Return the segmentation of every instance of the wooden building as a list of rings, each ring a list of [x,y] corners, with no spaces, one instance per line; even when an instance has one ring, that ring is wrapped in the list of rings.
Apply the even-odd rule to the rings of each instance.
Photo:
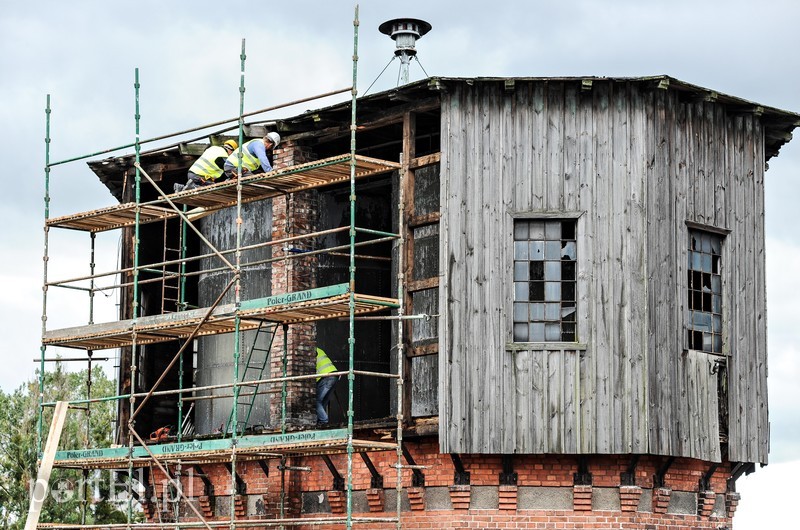
[[[543,529],[542,509],[587,525],[602,522],[661,529],[665,513],[676,528],[714,528],[731,522],[737,501],[735,479],[769,460],[764,225],[764,180],[768,162],[790,138],[800,116],[662,76],[631,78],[431,78],[357,100],[357,155],[386,162],[359,181],[357,219],[383,232],[400,232],[402,244],[378,244],[357,266],[364,274],[355,287],[366,295],[403,300],[411,320],[358,322],[355,334],[355,368],[402,375],[404,387],[400,401],[389,379],[355,386],[355,427],[363,438],[386,436],[392,415],[401,414],[405,460],[414,467],[404,478],[404,528],[421,528],[436,522],[480,529],[486,515]],[[316,189],[255,198],[267,213],[253,214],[259,238],[276,239],[335,230],[346,216],[349,188],[333,181]],[[351,105],[345,103],[270,122],[286,140],[276,154],[276,169],[336,157],[349,148]],[[259,297],[344,282],[347,265],[332,254],[315,257],[294,270],[276,261],[257,273]],[[297,354],[288,359],[288,375],[308,373],[313,348],[320,344],[337,364],[347,361],[341,322],[322,321],[285,333]],[[312,474],[292,482],[298,517],[342,510],[340,489],[330,487],[321,456],[297,456],[295,466],[310,465]],[[142,167],[166,190],[183,180],[198,148],[180,145],[143,154]],[[123,393],[150,388],[160,376],[175,344],[156,341],[142,351],[140,381],[135,389],[123,358],[120,376]],[[120,202],[131,200],[131,157],[89,164]],[[384,511],[384,491],[373,467],[354,471],[365,512]],[[299,383],[286,410],[296,429],[309,428],[313,387]],[[168,413],[181,405],[173,394],[150,404],[138,420],[148,429],[169,422]],[[144,286],[147,318],[180,319],[164,314],[165,289],[155,282]],[[270,485],[260,485],[246,493],[264,498],[241,513],[267,515]],[[141,239],[171,246],[166,227],[142,224]],[[268,394],[267,428],[274,427],[279,393]],[[172,387],[198,384],[173,370],[167,379]],[[301,252],[342,244],[339,234],[326,234],[322,244]],[[194,305],[203,286],[194,278],[185,290]],[[204,231],[223,219],[220,210],[203,220]],[[393,464],[379,454],[369,453],[380,470]],[[246,127],[248,138],[264,135],[263,125]],[[183,357],[189,374],[199,361],[188,352]],[[127,424],[128,404],[120,405],[121,426]],[[158,198],[157,190],[145,188],[143,201]],[[51,333],[53,344],[75,332]],[[402,331],[400,363],[394,345]],[[256,464],[245,462],[245,482]],[[333,422],[346,419],[340,411],[332,411]],[[126,248],[122,260],[132,263],[131,248]],[[128,322],[130,309],[122,308],[121,322]],[[200,252],[190,234],[189,252]]]

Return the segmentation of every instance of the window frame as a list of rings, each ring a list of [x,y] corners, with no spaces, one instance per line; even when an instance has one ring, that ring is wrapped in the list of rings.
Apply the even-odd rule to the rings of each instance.
[[[580,262],[581,257],[582,233],[584,228],[580,219],[586,212],[559,212],[520,212],[510,214],[510,229],[507,233],[509,269],[507,280],[510,284],[507,317],[507,351],[518,351],[535,349],[550,350],[587,350],[587,345],[581,341],[582,313],[583,308],[580,300],[581,284],[580,275],[583,269]],[[575,342],[566,342],[561,340],[553,341],[514,341],[514,314],[515,292],[514,268],[515,226],[518,221],[575,221],[575,231],[574,238],[576,251],[575,268]]]
[[[727,308],[725,295],[727,284],[725,272],[726,268],[726,259],[730,259],[730,255],[726,252],[727,244],[727,238],[731,230],[686,220],[686,224],[684,252],[682,258],[686,273],[682,275],[681,291],[683,300],[682,306],[682,343],[684,351],[690,351],[718,357],[726,357],[730,355],[727,337]],[[689,332],[693,329],[689,324],[690,312],[695,310],[694,307],[690,308],[689,298],[691,290],[689,273],[695,269],[690,269],[689,262],[689,256],[691,241],[691,236],[693,232],[705,233],[718,239],[720,247],[718,272],[720,287],[719,291],[720,303],[719,312],[714,314],[712,301],[712,313],[707,313],[712,316],[712,339],[713,342],[713,315],[718,315],[720,319],[719,335],[720,339],[720,351],[711,351],[689,346]],[[714,296],[712,284],[712,297]]]

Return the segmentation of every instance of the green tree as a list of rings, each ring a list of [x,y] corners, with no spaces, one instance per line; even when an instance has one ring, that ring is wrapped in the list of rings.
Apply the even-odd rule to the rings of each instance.
[[[0,392],[0,523],[4,529],[23,528],[29,504],[29,486],[37,474],[37,432],[39,380],[31,380],[10,393]],[[109,498],[109,472],[98,474],[76,470],[54,469],[50,481],[51,491],[44,503],[40,520],[46,522],[81,523],[82,511],[86,508],[86,522],[92,524],[126,522],[126,517]],[[113,441],[113,421],[115,417],[115,403],[110,401],[69,409],[62,434],[60,448],[108,447]],[[44,374],[44,402],[86,399],[88,370],[66,372],[60,362],[55,364],[54,368]],[[108,378],[100,367],[93,367],[91,391],[93,396],[108,396],[117,393],[114,381]],[[43,419],[43,437],[46,437],[53,412],[53,408],[47,407]],[[92,479],[92,487],[83,488],[86,478]],[[86,488],[89,502],[82,502]]]

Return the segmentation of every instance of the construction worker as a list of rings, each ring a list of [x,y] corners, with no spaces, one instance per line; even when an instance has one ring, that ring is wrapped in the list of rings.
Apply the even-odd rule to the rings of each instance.
[[[241,154],[242,158],[241,167],[242,176],[247,176],[256,172],[259,166],[264,173],[272,170],[271,164],[267,156],[267,151],[275,149],[281,141],[280,135],[276,132],[270,132],[262,139],[257,139],[251,140],[243,144],[241,150]],[[234,179],[238,177],[240,152],[237,148],[226,160],[224,166],[224,171],[227,178]]]
[[[177,184],[174,185],[174,191],[177,192],[194,189],[199,186],[209,185],[227,179],[223,171],[225,160],[238,148],[238,143],[231,139],[224,142],[222,146],[212,146],[205,150],[190,168],[188,172],[188,180],[185,185]]]
[[[338,376],[325,375],[338,371],[330,359],[321,348],[316,348],[316,387],[317,391],[316,402],[317,426],[327,426],[328,422],[327,405],[330,400],[334,386],[338,379]]]

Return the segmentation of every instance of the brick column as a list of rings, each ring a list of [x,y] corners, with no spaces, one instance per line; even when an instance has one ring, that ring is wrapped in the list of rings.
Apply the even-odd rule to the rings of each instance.
[[[331,513],[335,515],[339,515],[344,514],[346,506],[346,496],[345,492],[337,490],[332,490],[327,492],[327,496],[329,504],[331,509]]]
[[[471,485],[450,485],[449,490],[451,499],[451,503],[454,510],[468,510],[470,506],[471,494]]]
[[[592,511],[592,486],[588,485],[575,485],[573,488],[573,511]]]
[[[382,488],[371,488],[366,491],[367,499],[369,507],[370,512],[380,512],[384,511],[385,493]]]
[[[214,499],[206,494],[202,496],[198,497],[198,501],[200,510],[204,517],[209,518],[214,517]]]
[[[716,500],[716,496],[714,492],[709,490],[705,491],[698,492],[698,515],[702,517],[708,517],[713,510]]]
[[[309,233],[317,231],[318,215],[318,200],[316,191],[312,190],[273,198],[272,241]],[[309,256],[272,262],[271,288],[274,295],[316,288],[317,260],[315,256]],[[287,376],[314,374],[316,360],[315,345],[315,326],[311,324],[294,324],[288,327],[287,342]],[[311,425],[316,419],[314,407],[315,395],[314,379],[287,383],[287,422],[293,425]],[[273,166],[278,169],[306,162],[315,158],[308,148],[286,141],[273,153]],[[298,254],[292,250],[307,250],[312,248],[315,242],[309,238],[272,246],[272,258]],[[271,354],[270,368],[272,377],[281,377],[283,369],[283,331],[279,331],[275,338]],[[271,402],[270,416],[273,426],[279,425],[281,420],[281,385],[279,384]]]
[[[518,488],[517,486],[509,485],[500,485],[498,491],[499,505],[498,507],[500,511],[507,512],[516,512],[517,508]]]
[[[412,511],[425,511],[424,487],[410,487],[406,490],[408,495],[410,507]]]
[[[733,518],[739,502],[741,495],[735,492],[728,492],[725,497],[726,512],[727,518]]]
[[[654,488],[652,494],[652,512],[655,514],[664,514],[667,510],[670,502],[671,490],[670,488],[663,487],[661,488]]]
[[[637,486],[620,486],[619,491],[621,512],[634,512],[638,511],[639,502],[642,494],[642,488]]]
[[[247,514],[247,495],[234,495],[234,506],[235,516],[239,518],[244,518]]]

